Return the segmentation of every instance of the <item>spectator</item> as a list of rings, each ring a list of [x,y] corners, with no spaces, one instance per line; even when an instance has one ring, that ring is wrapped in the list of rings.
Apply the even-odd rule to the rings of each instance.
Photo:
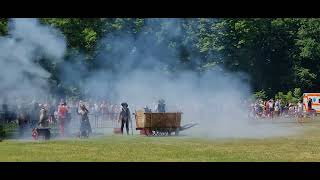
[[[308,103],[308,112],[312,112],[312,100],[313,99],[309,98]]]
[[[65,130],[65,126],[67,122],[66,121],[68,110],[66,104],[67,103],[62,100],[60,103],[60,105],[58,107],[58,118],[59,124],[60,134],[63,138]]]
[[[268,104],[269,108],[269,117],[273,118],[274,104],[273,100],[271,99],[270,99]]]
[[[280,115],[280,103],[278,99],[277,99],[275,103],[275,109],[274,107],[276,117],[279,117]]]

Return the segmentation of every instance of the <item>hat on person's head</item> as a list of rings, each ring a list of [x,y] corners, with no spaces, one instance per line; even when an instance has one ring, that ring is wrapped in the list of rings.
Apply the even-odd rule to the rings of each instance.
[[[128,107],[128,104],[125,102],[124,102],[120,104],[122,105],[120,106],[127,107]]]

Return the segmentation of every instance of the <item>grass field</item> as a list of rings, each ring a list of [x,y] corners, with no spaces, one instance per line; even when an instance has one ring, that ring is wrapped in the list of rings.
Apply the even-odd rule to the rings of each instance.
[[[0,143],[0,161],[48,161],[52,162],[59,161],[116,161],[120,162],[127,161],[164,161],[168,162],[177,161],[252,161],[320,161],[320,122],[308,123],[303,125],[303,132],[294,136],[274,138],[258,139],[205,139],[185,137],[153,137],[131,136],[110,136],[98,137],[84,140],[82,139],[41,141],[30,141],[6,140]]]

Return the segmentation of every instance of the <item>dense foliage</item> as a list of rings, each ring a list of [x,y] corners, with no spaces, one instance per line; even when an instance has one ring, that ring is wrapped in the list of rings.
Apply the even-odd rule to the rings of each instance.
[[[155,45],[167,46],[169,50],[173,50],[180,61],[179,63],[172,63],[175,65],[169,70],[182,69],[190,69],[196,71],[202,71],[220,65],[233,72],[242,72],[248,75],[248,80],[252,86],[254,92],[258,92],[257,95],[266,98],[275,96],[280,97],[285,96],[290,99],[290,97],[295,98],[303,92],[308,91],[319,91],[320,75],[318,70],[320,67],[319,59],[320,55],[320,19],[288,18],[273,18],[201,19],[177,19],[177,26],[180,30],[181,35],[176,38],[168,39],[168,28],[166,23],[160,23],[154,28],[144,28],[147,21],[153,21],[154,19],[118,18],[43,18],[40,22],[48,24],[57,28],[65,35],[68,46],[68,54],[77,53],[81,52],[86,55],[82,65],[90,67],[92,70],[99,67],[95,61],[95,57],[99,52],[99,40],[109,34],[118,35],[116,34],[124,33],[136,36],[143,32],[154,35],[156,41]],[[8,31],[8,19],[0,18],[0,36],[6,35]],[[59,77],[55,76],[56,67],[43,63],[46,69],[53,73],[52,79],[59,82]],[[288,92],[288,94],[281,92]]]

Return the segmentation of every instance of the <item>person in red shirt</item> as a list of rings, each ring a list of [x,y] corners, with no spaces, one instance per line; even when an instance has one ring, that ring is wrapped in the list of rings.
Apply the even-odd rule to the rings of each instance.
[[[58,107],[58,118],[59,124],[60,134],[63,138],[65,130],[65,126],[68,110],[66,104],[67,103],[62,101]]]

